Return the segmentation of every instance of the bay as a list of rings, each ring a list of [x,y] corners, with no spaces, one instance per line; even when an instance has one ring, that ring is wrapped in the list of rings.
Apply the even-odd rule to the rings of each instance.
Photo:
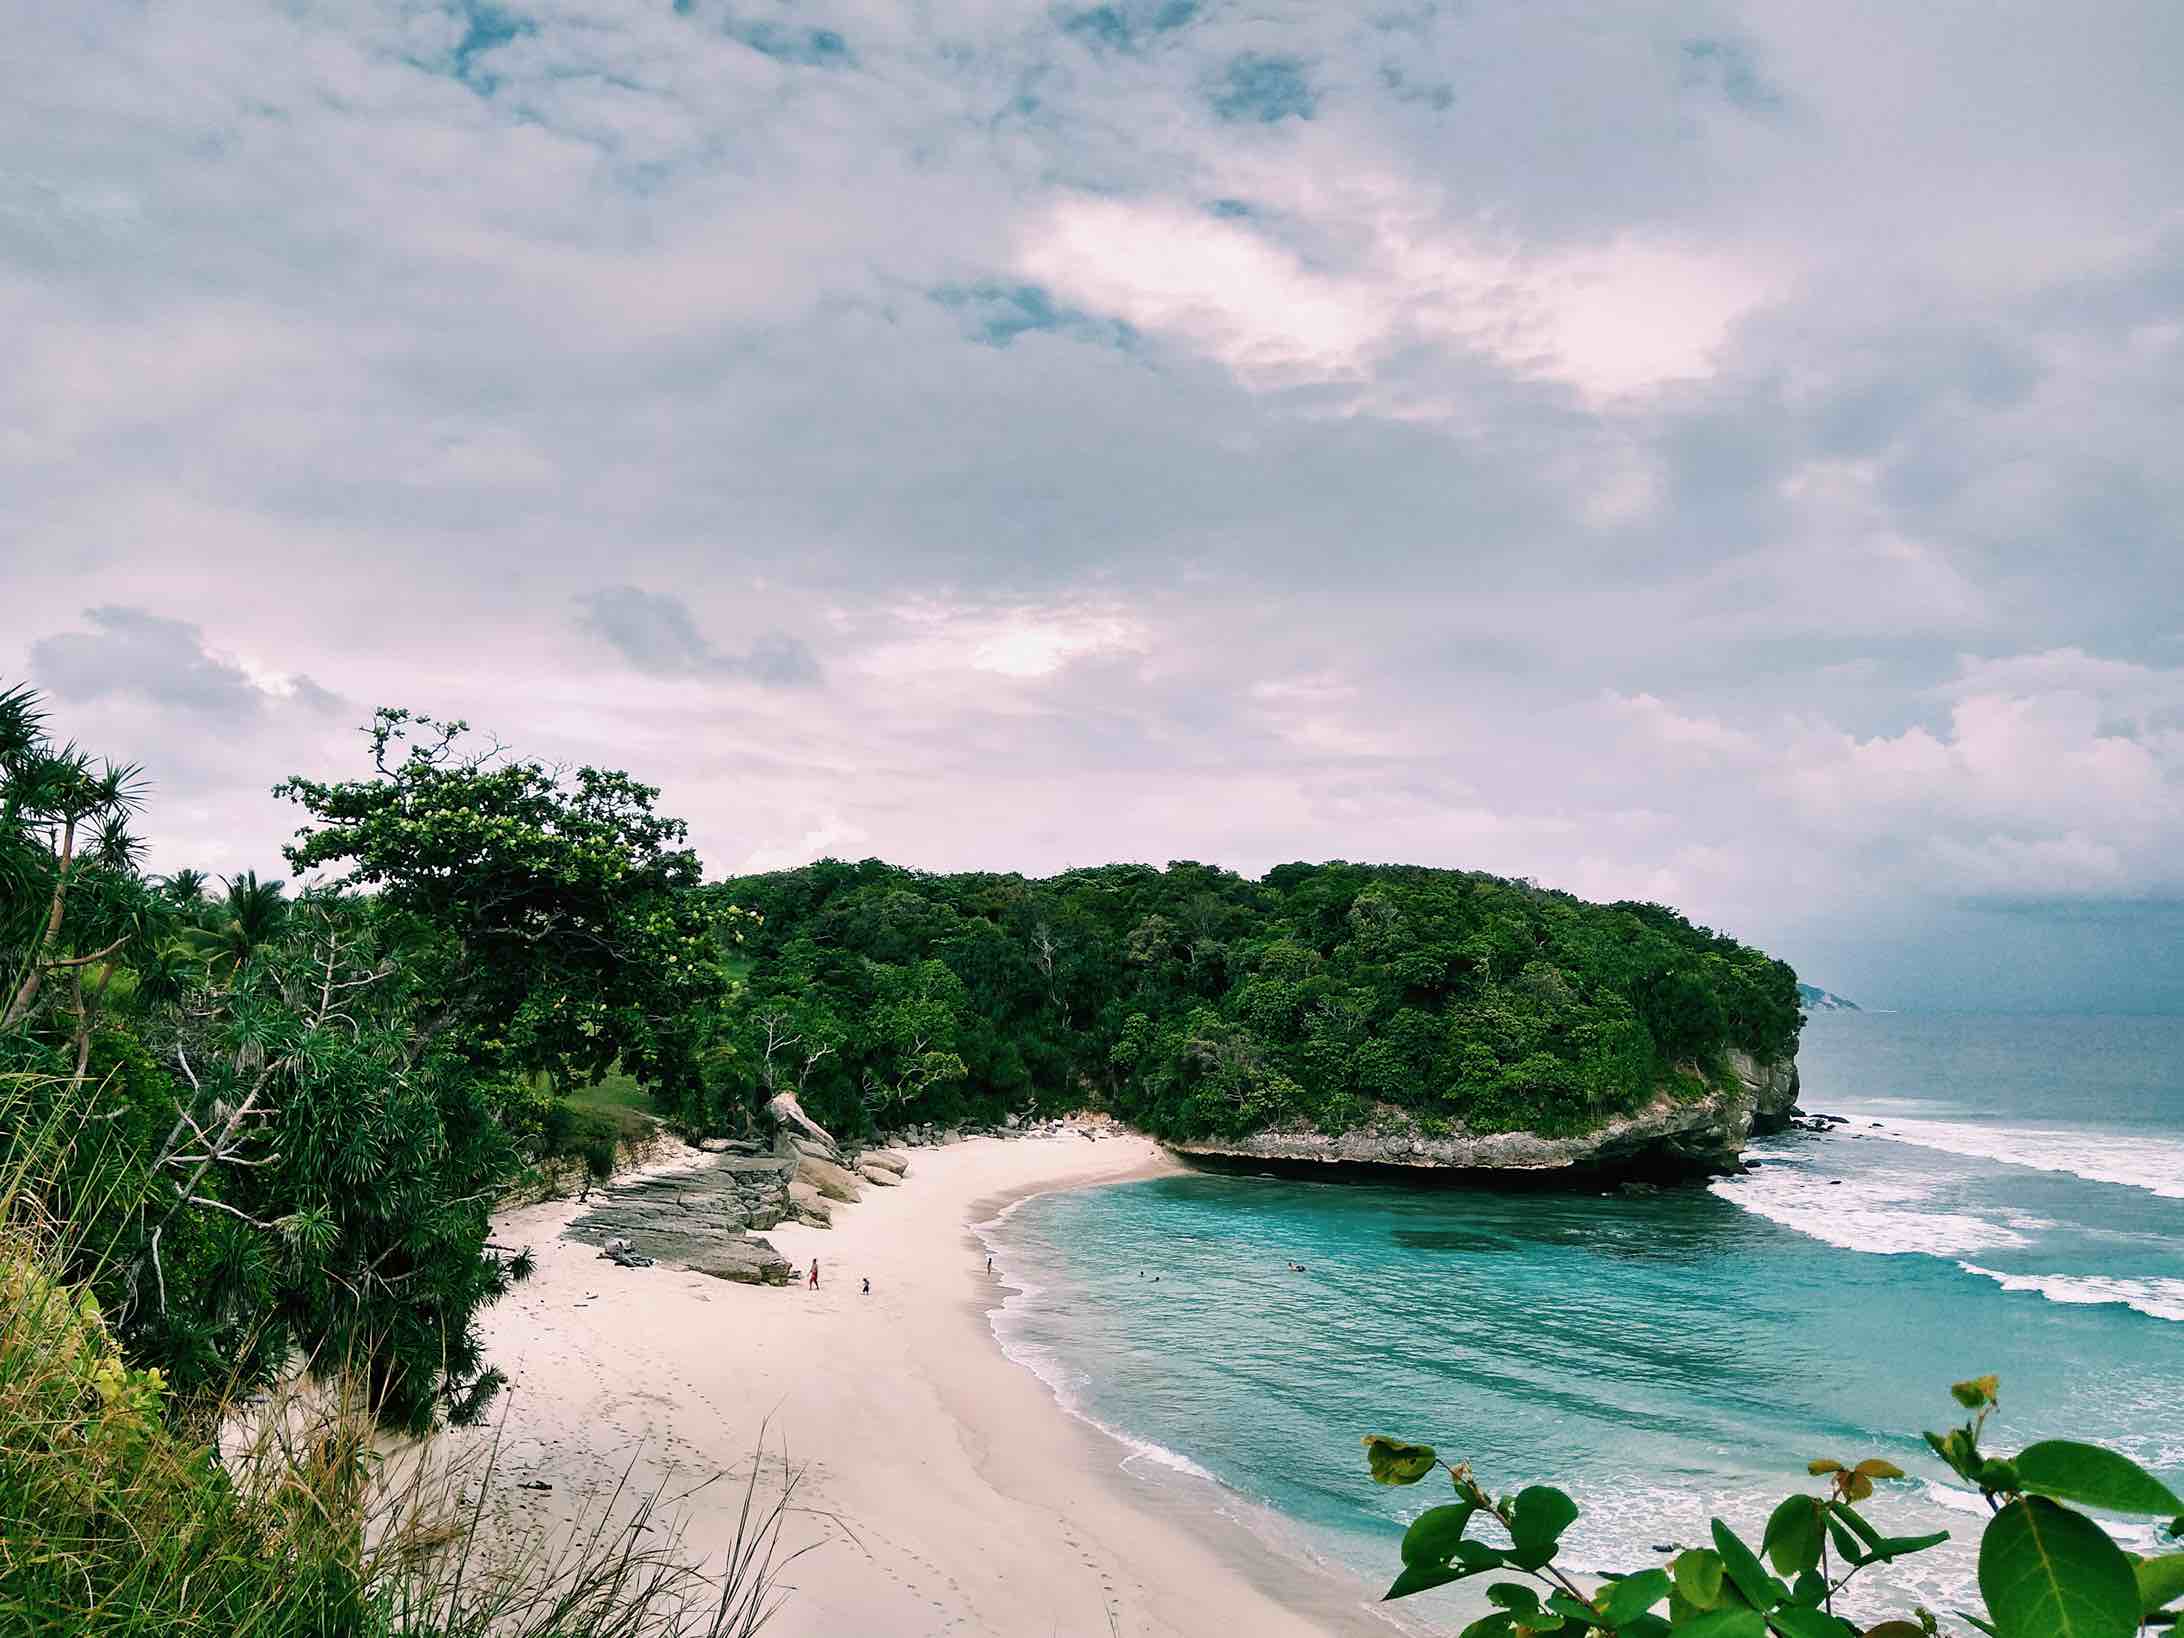
[[[1915,1476],[1872,1504],[1898,1534],[1950,1527],[1959,1537],[1939,1552],[1872,1575],[1880,1592],[1944,1607],[1969,1595],[1982,1503],[1945,1480],[1917,1433],[1953,1420],[1948,1383],[1992,1371],[2004,1382],[1992,1447],[2066,1435],[2109,1444],[2184,1482],[2184,1020],[1822,1012],[1809,1022],[1801,1055],[1804,1108],[1847,1117],[1831,1135],[1784,1134],[1755,1144],[1748,1175],[1639,1196],[1368,1186],[1191,1174],[1031,1199],[989,1231],[1020,1291],[995,1318],[1004,1346],[1051,1382],[1066,1405],[1125,1438],[1146,1481],[1189,1471],[1292,1523],[1310,1549],[1376,1580],[1392,1574],[1402,1522],[1439,1495],[1371,1485],[1357,1440],[1372,1431],[1432,1442],[1499,1492],[1542,1479],[1563,1484],[1585,1509],[1568,1551],[1587,1567],[1630,1569],[1661,1561],[1660,1547],[1703,1540],[1711,1513],[1757,1528],[1813,1457],[1887,1456]]]

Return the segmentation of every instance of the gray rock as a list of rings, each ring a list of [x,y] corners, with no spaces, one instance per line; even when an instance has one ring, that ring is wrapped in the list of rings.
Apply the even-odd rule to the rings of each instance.
[[[1566,1173],[1575,1178],[1633,1171],[1704,1174],[1730,1170],[1754,1132],[1783,1130],[1798,1082],[1793,1061],[1765,1065],[1732,1051],[1733,1084],[1692,1099],[1663,1099],[1581,1135],[1551,1138],[1528,1132],[1473,1134],[1458,1127],[1447,1136],[1423,1137],[1406,1125],[1391,1124],[1388,1130],[1353,1129],[1331,1137],[1315,1130],[1262,1132],[1241,1138],[1169,1145],[1180,1156],[1216,1164],[1303,1163],[1432,1171]]]
[[[964,1141],[963,1133],[958,1129],[950,1128],[943,1133],[939,1140],[942,1145],[952,1145],[959,1144]]]
[[[796,1162],[795,1177],[811,1186],[821,1195],[831,1200],[847,1203],[859,1200],[860,1193],[856,1180],[845,1168],[817,1156],[805,1155]]]
[[[896,1187],[902,1182],[901,1177],[895,1173],[878,1166],[868,1165],[860,1165],[859,1174],[868,1182],[874,1185],[884,1187]]]
[[[831,1204],[810,1184],[796,1178],[787,1185],[790,1215],[799,1223],[818,1228],[831,1228]]]
[[[785,1286],[792,1276],[791,1266],[767,1240],[754,1238],[726,1242],[687,1265],[696,1272],[739,1283]]]
[[[908,1162],[906,1157],[883,1148],[864,1151],[859,1157],[859,1165],[864,1166],[876,1166],[894,1173],[899,1177],[907,1174]]]

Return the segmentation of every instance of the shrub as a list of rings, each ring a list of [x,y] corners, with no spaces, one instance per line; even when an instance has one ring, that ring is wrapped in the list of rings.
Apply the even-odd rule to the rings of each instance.
[[[1719,1517],[1710,1521],[1710,1546],[1687,1547],[1668,1566],[1605,1576],[1591,1590],[1557,1562],[1562,1538],[1580,1511],[1564,1491],[1541,1484],[1495,1499],[1462,1463],[1443,1463],[1433,1448],[1370,1434],[1363,1440],[1374,1481],[1407,1486],[1445,1468],[1457,1499],[1428,1509],[1411,1522],[1400,1545],[1403,1568],[1384,1596],[1393,1600],[1498,1571],[1527,1578],[1492,1583],[1486,1593],[1495,1610],[1465,1627],[1462,1638],[1580,1638],[1595,1633],[1630,1638],[1920,1638],[1944,1630],[1939,1617],[1923,1608],[1864,1627],[1837,1613],[1837,1598],[1862,1570],[1932,1549],[1949,1535],[1885,1536],[1859,1509],[1881,1483],[1906,1477],[1888,1460],[1813,1460],[1808,1467],[1821,1492],[1788,1495],[1768,1516],[1755,1548]],[[2130,1638],[2144,1627],[2173,1627],[2184,1612],[2184,1552],[2134,1558],[2074,1504],[2116,1513],[2169,1518],[2168,1537],[2184,1538],[2184,1501],[2129,1459],[2100,1447],[2048,1439],[2003,1458],[1982,1450],[1981,1438],[1999,1389],[1992,1376],[1956,1384],[1950,1391],[1970,1419],[1945,1433],[1925,1433],[1926,1442],[1953,1473],[1977,1488],[1992,1512],[1980,1544],[1977,1577],[1986,1613],[1953,1612],[1969,1627],[1992,1638]],[[1490,1524],[1507,1545],[1473,1534],[1473,1526]]]

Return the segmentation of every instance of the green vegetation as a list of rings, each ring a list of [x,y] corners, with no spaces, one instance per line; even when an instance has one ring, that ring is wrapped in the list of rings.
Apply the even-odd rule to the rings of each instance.
[[[491,1475],[412,1464],[391,1470],[375,1452],[375,1425],[361,1403],[280,1399],[245,1444],[237,1405],[176,1402],[160,1372],[130,1366],[94,1296],[60,1278],[55,1256],[19,1229],[0,1236],[0,1632],[151,1638],[750,1638],[780,1604],[778,1540],[790,1497],[759,1503],[755,1462],[738,1535],[719,1574],[700,1573],[650,1499],[581,1520],[559,1545],[489,1541],[479,1508],[464,1505],[459,1484]],[[216,1427],[228,1442],[224,1454],[210,1442]]]
[[[55,1631],[442,1634],[750,1633],[765,1614],[779,1514],[751,1516],[710,1605],[673,1553],[606,1530],[567,1562],[472,1570],[478,1521],[413,1503],[393,1528],[371,1514],[374,1437],[479,1419],[502,1383],[478,1344],[478,1311],[528,1272],[528,1256],[487,1245],[489,1213],[530,1167],[573,1157],[596,1176],[660,1114],[691,1130],[749,1129],[770,1097],[791,1090],[840,1131],[1095,1104],[1171,1137],[1404,1120],[1421,1129],[1576,1131],[1650,1100],[1723,1083],[1732,1051],[1773,1060],[1793,1050],[1800,1021],[1790,969],[1655,905],[1602,906],[1479,874],[1342,864],[1283,866],[1256,883],[1197,863],[1077,871],[1046,881],[839,863],[709,886],[654,790],[614,771],[553,769],[474,741],[463,724],[379,711],[361,778],[280,784],[304,821],[285,857],[296,876],[145,876],[133,827],[145,793],[140,775],[52,741],[34,695],[0,692],[0,1522],[0,1620]],[[243,1399],[305,1366],[342,1388],[337,1419],[237,1473],[210,1443]]]
[[[282,882],[243,874],[212,895],[194,871],[157,883],[138,872],[138,776],[50,742],[35,699],[20,689],[0,697],[1,1073],[13,1072],[19,1127],[59,1135],[43,1208],[73,1228],[71,1279],[89,1283],[127,1353],[187,1398],[268,1381],[292,1356],[340,1360],[362,1373],[376,1414],[411,1429],[478,1418],[501,1383],[479,1352],[473,1318],[527,1266],[484,1248],[489,1211],[527,1162],[566,1153],[606,1171],[621,1124],[600,1110],[572,1108],[541,1088],[624,1068],[659,1083],[691,1075],[727,984],[719,966],[729,914],[709,907],[677,823],[652,814],[653,791],[618,774],[558,772],[466,746],[463,727],[382,711],[370,729],[371,776],[332,784],[296,778],[279,788],[309,819],[288,856],[299,869],[347,866],[345,875],[290,898]]]
[[[1516,1573],[1486,1589],[1495,1611],[1466,1626],[1462,1638],[1582,1638],[1591,1633],[1636,1638],[1920,1638],[1949,1628],[1926,1608],[1863,1625],[1837,1613],[1837,1600],[1863,1570],[1932,1549],[1949,1535],[1885,1536],[1859,1509],[1880,1483],[1904,1479],[1902,1469],[1883,1459],[1810,1461],[1823,1492],[1790,1494],[1769,1514],[1756,1549],[1719,1518],[1710,1521],[1710,1545],[1685,1548],[1668,1566],[1603,1577],[1590,1592],[1557,1562],[1563,1536],[1580,1514],[1566,1492],[1538,1484],[1497,1500],[1460,1464],[1443,1463],[1433,1448],[1370,1434],[1363,1442],[1375,1481],[1407,1486],[1445,1468],[1458,1499],[1426,1509],[1409,1526],[1400,1545],[1403,1568],[1384,1596],[1393,1600],[1484,1575]],[[1956,1384],[1950,1392],[1971,1418],[1946,1433],[1925,1433],[1927,1444],[1957,1477],[1976,1487],[1990,1509],[1977,1563],[1984,1613],[1948,1612],[1988,1638],[2130,1638],[2143,1630],[2174,1627],[2184,1613],[2184,1551],[2146,1557],[2127,1554],[2096,1521],[2067,1503],[2111,1513],[2169,1519],[2166,1536],[2184,1539],[2184,1501],[2131,1460],[2100,1447],[2048,1439],[2003,1458],[1984,1452],[1980,1442],[2000,1389],[1992,1376]],[[1489,1525],[1507,1544],[1472,1533]]]
[[[745,947],[758,962],[730,1008],[722,1052],[702,1080],[662,1092],[685,1120],[724,1123],[792,1087],[821,1122],[847,1131],[1098,1102],[1158,1135],[1185,1138],[1307,1125],[1337,1132],[1394,1111],[1423,1129],[1578,1131],[1665,1094],[1698,1092],[1723,1079],[1730,1049],[1771,1060],[1792,1052],[1801,1021],[1791,969],[1657,905],[1595,905],[1530,885],[1467,872],[1340,864],[1282,866],[1256,882],[1197,863],[1076,870],[1052,879],[918,873],[882,864],[825,861],[800,870],[730,881],[710,891],[761,918]]]
[[[247,871],[216,886],[195,870],[148,879],[132,827],[144,795],[140,776],[52,740],[34,695],[0,692],[0,1631],[474,1637],[753,1633],[779,1600],[771,1577],[786,1495],[770,1512],[747,1490],[743,1529],[718,1576],[687,1564],[646,1499],[620,1498],[549,1554],[509,1557],[423,1462],[391,1476],[380,1453],[388,1433],[477,1420],[501,1384],[479,1349],[476,1312],[528,1271],[528,1256],[486,1246],[490,1211],[531,1164],[572,1156],[603,1174],[626,1130],[649,1129],[643,1087],[695,1076],[725,993],[735,918],[703,896],[678,824],[652,814],[653,792],[617,774],[558,772],[467,747],[463,727],[383,711],[370,729],[370,777],[280,787],[306,814],[289,864],[345,873],[292,894],[286,882]],[[248,1410],[270,1387],[270,1422]],[[256,1426],[246,1451],[218,1447]],[[586,1103],[553,1093],[582,1081]]]

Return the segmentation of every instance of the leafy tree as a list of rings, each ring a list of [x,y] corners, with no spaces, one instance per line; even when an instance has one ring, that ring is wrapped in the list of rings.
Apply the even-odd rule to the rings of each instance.
[[[137,870],[141,849],[129,826],[144,796],[142,775],[136,767],[95,761],[72,744],[56,746],[48,737],[36,694],[16,686],[0,694],[0,998],[0,1033],[38,1028],[40,1011],[58,1006],[71,1016],[80,1076],[97,1004],[112,969],[106,965],[144,932],[156,913]],[[86,971],[98,972],[87,992]]]
[[[890,1052],[900,1001],[873,978],[937,960],[961,982],[950,1004],[963,1074],[917,1091],[924,1115],[1103,1099],[1117,1112],[1164,1136],[1238,1135],[1272,1124],[1333,1130],[1384,1120],[1429,1129],[1579,1131],[1658,1098],[1734,1091],[1728,1053],[1775,1060],[1793,1051],[1800,1021],[1790,969],[1657,905],[1600,906],[1484,874],[1343,864],[1281,866],[1256,883],[1195,863],[1079,870],[1045,881],[987,874],[925,875],[866,860],[736,880],[713,890],[764,915],[751,943],[753,993],[819,996],[846,1032],[839,1065],[849,1087],[877,1089],[849,1121],[909,1118]]]
[[[277,880],[261,881],[255,869],[236,876],[223,879],[224,897],[201,910],[198,921],[182,930],[177,939],[185,951],[231,978],[240,972],[261,947],[280,934],[290,908],[284,896],[285,883]],[[166,886],[173,895],[172,878]]]
[[[442,1041],[474,1065],[547,1073],[559,1083],[595,1079],[614,1066],[659,1090],[670,1104],[700,1093],[707,1028],[728,986],[724,957],[741,933],[741,913],[696,894],[701,872],[682,822],[654,812],[657,790],[620,773],[586,767],[568,771],[512,756],[496,742],[473,748],[466,724],[382,708],[367,731],[373,770],[368,778],[329,783],[295,776],[276,788],[310,816],[285,854],[298,872],[341,866],[341,885],[373,891],[397,922],[427,1000],[419,1046]]]

